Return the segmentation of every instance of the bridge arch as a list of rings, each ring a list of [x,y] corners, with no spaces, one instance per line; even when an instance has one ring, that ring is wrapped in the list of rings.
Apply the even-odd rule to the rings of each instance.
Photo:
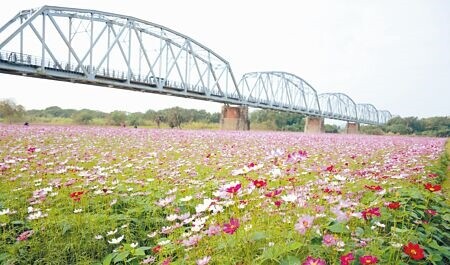
[[[103,79],[107,84],[108,81],[148,85],[149,90],[153,87],[154,92],[171,89],[176,93],[194,93],[219,99],[231,98],[238,100],[240,96],[232,70],[228,62],[210,49],[189,37],[166,27],[134,17],[94,10],[49,6],[44,6],[40,8],[22,11],[0,29],[0,33],[10,31],[0,35],[0,51],[15,51],[19,61],[45,70],[50,68],[73,75],[74,79],[96,80]],[[3,53],[3,58],[8,55]]]
[[[343,93],[325,93],[323,94],[319,94],[318,99],[319,97],[319,101],[321,108],[322,114],[340,119],[351,121],[357,121],[358,117],[356,103],[347,95]]]
[[[392,114],[389,111],[385,110],[380,110],[378,111],[378,115],[379,123],[381,124],[385,124],[392,118]]]
[[[266,72],[253,72],[244,74],[239,83],[239,88],[245,101],[256,104],[263,108],[272,107],[278,108],[279,107],[292,111],[297,111],[312,114],[320,114],[320,107],[316,90],[303,79],[293,74],[279,71],[270,71]]]
[[[362,123],[373,124],[377,124],[379,123],[378,114],[378,110],[371,104],[357,104],[358,120]]]
[[[191,38],[164,26],[129,16],[94,10],[49,6],[44,6],[40,8],[21,11],[0,28],[0,73],[4,73],[71,82],[198,99],[230,104],[292,112],[318,117],[344,120],[361,123],[377,124],[385,122],[391,114],[383,111],[378,112],[374,106],[369,104],[355,104],[351,98],[341,93],[327,93],[319,96],[314,88],[301,78],[293,74],[280,71],[246,73],[238,84],[229,63],[215,52]]]

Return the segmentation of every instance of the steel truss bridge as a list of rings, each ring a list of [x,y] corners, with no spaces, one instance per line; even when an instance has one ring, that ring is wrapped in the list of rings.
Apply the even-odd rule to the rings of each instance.
[[[203,100],[297,113],[307,115],[367,124],[384,124],[392,117],[389,111],[380,111],[370,104],[357,104],[348,96],[342,93],[332,93],[318,94],[316,90],[304,80],[296,75],[284,72],[256,72],[244,74],[241,80],[237,82],[229,63],[215,52],[189,37],[163,26],[128,16],[92,10],[51,6],[44,6],[40,8],[21,11],[0,28],[0,72],[10,74],[101,86],[198,99]]]

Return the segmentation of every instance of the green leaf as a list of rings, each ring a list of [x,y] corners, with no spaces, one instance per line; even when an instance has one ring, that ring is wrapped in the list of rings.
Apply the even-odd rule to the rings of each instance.
[[[301,262],[299,258],[294,256],[293,256],[290,255],[285,257],[281,260],[280,265],[293,265],[300,264]]]
[[[313,245],[322,245],[322,242],[323,238],[319,237],[313,237],[315,238],[311,239],[310,244]]]
[[[103,261],[103,265],[110,265],[112,260],[117,254],[118,253],[111,253],[107,255]]]
[[[335,224],[334,224],[328,227],[329,230],[334,233],[349,233],[349,231],[345,225],[341,223],[337,223]]]
[[[140,249],[136,249],[134,253],[134,256],[145,256],[145,254],[144,250]]]
[[[408,229],[403,229],[395,227],[392,227],[391,230],[398,233],[404,233],[408,231]]]
[[[17,221],[12,221],[11,224],[14,225],[24,225],[24,222],[19,220],[15,220]]]
[[[117,255],[114,259],[114,263],[117,263],[123,261],[127,258],[130,253],[129,251],[124,251],[126,252],[122,252]]]
[[[267,236],[264,232],[258,231],[254,233],[253,233],[251,237],[251,240],[256,241],[262,240],[266,238]]]
[[[8,257],[9,256],[8,253],[1,253],[0,256],[0,264],[3,260],[4,262]]]
[[[297,242],[291,242],[293,243],[289,243],[285,249],[284,253],[285,252],[289,252],[296,249],[300,248],[302,245],[301,243]]]
[[[71,231],[72,226],[70,224],[66,222],[65,221],[62,225],[62,235],[65,235],[70,229]]]
[[[442,219],[446,221],[450,222],[450,214],[446,214],[442,216]]]
[[[357,227],[355,230],[356,236],[361,237],[364,233],[364,229],[360,227]]]

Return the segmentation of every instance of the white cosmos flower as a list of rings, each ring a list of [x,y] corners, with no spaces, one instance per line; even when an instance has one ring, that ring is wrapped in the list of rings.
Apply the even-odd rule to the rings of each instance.
[[[75,213],[81,213],[82,211],[82,210],[80,207],[79,209],[75,209],[74,212]]]
[[[176,214],[172,214],[168,216],[167,215],[166,220],[171,221],[175,221],[178,217],[178,215]]]
[[[341,181],[345,181],[346,179],[346,177],[344,176],[338,175],[334,175],[334,178],[337,180]]]
[[[103,239],[103,236],[101,235],[96,235],[95,238],[96,239],[98,240]]]
[[[181,202],[185,202],[189,201],[194,197],[190,196],[187,196],[180,199]]]
[[[138,246],[138,242],[134,243],[131,243],[130,245],[132,248],[136,248]]]
[[[123,240],[124,236],[124,235],[121,236],[117,238],[114,238],[110,240],[108,240],[108,243],[113,244],[117,244],[121,242]]]
[[[297,200],[297,196],[293,194],[289,194],[287,195],[280,196],[282,197],[280,198],[286,202],[295,202]]]
[[[117,227],[116,229],[112,231],[109,231],[107,232],[107,236],[113,235],[117,233],[118,231]]]

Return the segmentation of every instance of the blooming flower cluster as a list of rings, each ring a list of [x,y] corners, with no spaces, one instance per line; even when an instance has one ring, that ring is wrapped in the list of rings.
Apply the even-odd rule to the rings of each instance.
[[[416,137],[345,135],[311,135],[275,132],[245,132],[166,130],[64,126],[31,126],[25,131],[19,126],[2,126],[0,130],[0,227],[6,243],[0,242],[0,248],[6,253],[20,253],[17,249],[26,247],[29,258],[23,264],[44,263],[114,263],[133,262],[137,264],[235,264],[270,263],[319,265],[330,264],[405,264],[412,260],[424,262],[439,258],[445,262],[448,249],[441,244],[444,227],[450,227],[448,206],[445,202],[439,175],[432,167],[442,152],[445,139]],[[42,253],[59,253],[55,246],[69,245],[75,254],[68,258],[61,254],[58,261],[43,257]],[[429,230],[432,235],[421,235]]]

